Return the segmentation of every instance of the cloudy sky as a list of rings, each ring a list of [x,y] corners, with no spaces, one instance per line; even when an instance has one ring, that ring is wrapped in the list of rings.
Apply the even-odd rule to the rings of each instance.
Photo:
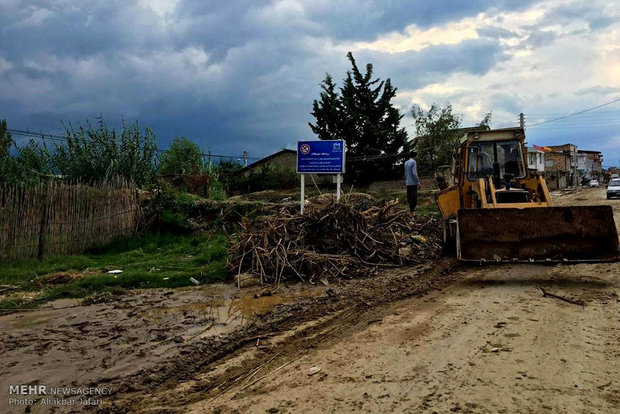
[[[227,1],[155,0],[61,0],[39,1],[0,0],[0,118],[6,118],[10,128],[59,133],[61,121],[80,122],[102,114],[112,124],[120,119],[137,120],[154,128],[160,147],[165,148],[176,135],[195,139],[205,151],[236,155],[245,149],[253,156],[264,156],[283,147],[294,147],[296,140],[314,138],[309,127],[311,104],[327,71],[340,81],[348,68],[346,53],[352,51],[360,66],[372,61],[377,77],[390,78],[398,90],[396,103],[406,115],[403,122],[413,137],[413,123],[409,111],[411,105],[452,104],[467,126],[481,119],[486,112],[493,111],[493,127],[516,126],[519,112],[525,113],[529,144],[550,145],[571,142],[583,149],[604,151],[605,165],[620,165],[620,101],[583,114],[540,125],[534,124],[620,99],[620,1],[599,0],[489,1],[434,0],[430,1],[382,0],[231,0]]]

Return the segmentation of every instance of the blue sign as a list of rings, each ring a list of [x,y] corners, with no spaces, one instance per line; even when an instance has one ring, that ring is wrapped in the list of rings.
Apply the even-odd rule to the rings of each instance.
[[[323,140],[319,141],[298,141],[297,154],[297,173],[312,173],[337,174],[345,172],[345,142],[342,140]]]

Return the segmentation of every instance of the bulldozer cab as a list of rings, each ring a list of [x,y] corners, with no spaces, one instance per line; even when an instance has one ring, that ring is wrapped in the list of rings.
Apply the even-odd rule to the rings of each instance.
[[[525,155],[524,134],[522,129],[517,128],[482,131],[470,133],[463,137],[457,153],[457,159],[455,171],[455,180],[460,191],[459,197],[463,199],[460,207],[471,208],[487,208],[491,206],[499,208],[517,207],[524,208],[529,207],[550,206],[550,199],[542,177],[531,176],[527,167]]]
[[[481,178],[486,178],[497,174],[498,178],[510,174],[512,178],[521,179],[526,178],[527,171],[524,164],[523,153],[521,149],[521,143],[517,140],[509,140],[507,141],[497,141],[475,142],[469,143],[468,154],[468,168],[467,175],[469,180],[474,181]],[[496,170],[493,168],[496,164]]]
[[[611,206],[554,207],[543,176],[531,174],[527,167],[524,129],[519,128],[507,128],[498,130],[472,131],[463,136],[455,152],[454,185],[437,193],[436,198],[441,213],[444,219],[444,240],[455,239],[458,259],[468,261],[521,261],[526,262],[547,261],[545,262],[618,260],[618,239]]]

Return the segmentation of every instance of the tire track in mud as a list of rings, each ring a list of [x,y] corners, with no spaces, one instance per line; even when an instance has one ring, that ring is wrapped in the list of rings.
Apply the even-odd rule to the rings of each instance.
[[[345,282],[330,288],[326,296],[306,299],[296,303],[276,306],[270,313],[258,317],[256,321],[225,336],[196,341],[181,346],[177,355],[171,356],[167,362],[150,370],[144,370],[137,375],[108,385],[117,390],[112,402],[99,408],[98,412],[109,413],[122,413],[147,411],[172,413],[182,411],[183,407],[197,401],[210,399],[236,388],[239,393],[242,387],[288,362],[304,355],[312,350],[344,340],[350,335],[363,329],[390,313],[400,300],[424,295],[429,292],[447,287],[460,277],[457,271],[465,266],[450,258],[441,258],[431,264],[387,269],[376,276]]]

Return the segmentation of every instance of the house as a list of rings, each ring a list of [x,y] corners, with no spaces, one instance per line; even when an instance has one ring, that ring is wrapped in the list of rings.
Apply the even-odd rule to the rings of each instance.
[[[545,154],[545,176],[549,189],[553,190],[562,189],[577,184],[578,149],[576,145],[572,144],[565,144],[557,146],[548,146],[552,151]]]
[[[527,147],[527,156],[528,168],[532,174],[538,174],[544,176],[545,172],[545,152],[537,149],[533,147]]]
[[[296,151],[291,149],[284,149],[252,163],[242,169],[241,174],[246,177],[262,168],[288,168],[296,172],[296,160],[297,158]]]
[[[297,169],[297,154],[296,150],[288,149],[283,149],[279,151],[252,163],[240,170],[240,174],[247,178],[253,173],[257,173],[261,171],[261,169],[273,169],[288,170],[292,173],[296,173]],[[323,185],[332,183],[332,178],[330,175],[306,174],[305,184],[306,186]]]
[[[603,157],[600,151],[578,150],[578,165],[577,170],[580,178],[584,177],[588,179],[595,179],[599,181],[602,170]]]

